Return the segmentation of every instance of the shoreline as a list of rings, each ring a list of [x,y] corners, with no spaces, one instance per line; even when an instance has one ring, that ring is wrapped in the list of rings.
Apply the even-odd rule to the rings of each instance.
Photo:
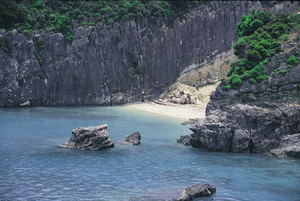
[[[201,119],[205,117],[205,110],[207,103],[205,102],[201,102],[197,104],[177,104],[169,102],[167,102],[163,104],[156,103],[155,101],[145,101],[147,102],[133,103],[129,103],[122,106],[123,108],[128,109],[134,111],[140,111],[142,112],[155,114],[157,115],[169,117],[183,121],[184,121],[197,118]]]
[[[205,118],[205,113],[207,104],[210,100],[210,96],[216,89],[219,83],[220,82],[210,85],[204,86],[198,89],[202,97],[196,104],[178,104],[168,101],[165,97],[162,101],[161,99],[150,101],[141,102],[129,103],[122,105],[123,108],[134,111],[138,111],[164,116],[175,119],[180,120],[183,122],[192,119],[201,119]]]

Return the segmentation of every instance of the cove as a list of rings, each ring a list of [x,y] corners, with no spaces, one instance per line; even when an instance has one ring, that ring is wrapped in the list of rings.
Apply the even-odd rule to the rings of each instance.
[[[146,200],[171,200],[178,197],[185,187],[199,183],[208,183],[217,188],[217,193],[210,197],[201,200],[300,200],[300,160],[292,158],[280,158],[267,156],[260,154],[241,154],[208,152],[190,147],[185,147],[176,143],[176,139],[181,135],[190,133],[187,126],[181,125],[179,120],[140,112],[133,112],[123,107],[39,107],[35,108],[20,108],[0,109],[1,144],[0,149],[0,200]],[[114,148],[101,151],[82,151],[58,147],[63,143],[67,141],[71,135],[71,129],[81,126],[96,126],[104,123],[108,124],[110,138],[116,143]],[[122,143],[125,136],[135,131],[139,131],[142,136],[141,144],[137,146],[132,146]]]

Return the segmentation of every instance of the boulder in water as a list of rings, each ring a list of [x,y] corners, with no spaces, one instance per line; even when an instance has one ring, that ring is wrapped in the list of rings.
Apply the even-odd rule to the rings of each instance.
[[[200,185],[202,184],[198,184],[190,187],[188,187],[183,191],[182,196],[176,201],[190,201],[194,199],[195,198],[202,197],[206,197],[211,195],[216,192],[216,188],[213,187],[208,184]]]
[[[81,150],[98,150],[106,148],[114,147],[114,142],[112,142],[109,138],[108,130],[107,126],[109,125],[105,124],[104,125],[100,125],[95,127],[90,126],[88,127],[79,127],[75,129],[72,130],[72,135],[69,141],[69,142],[63,144],[62,146],[65,147],[73,148]]]
[[[132,145],[136,145],[140,144],[141,136],[139,132],[135,132],[127,136],[124,142],[125,142]]]

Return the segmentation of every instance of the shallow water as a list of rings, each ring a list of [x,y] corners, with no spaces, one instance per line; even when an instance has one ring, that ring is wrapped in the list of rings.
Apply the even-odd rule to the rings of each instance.
[[[148,200],[170,200],[179,196],[184,188],[193,184],[202,183],[209,183],[217,188],[217,193],[210,197],[202,200],[300,200],[300,160],[291,158],[278,158],[255,154],[211,153],[177,144],[176,140],[180,135],[189,133],[188,127],[181,125],[178,120],[137,112],[133,112],[121,107],[57,107],[41,108],[0,109],[0,200]],[[115,148],[99,151],[81,151],[58,147],[63,143],[67,141],[71,135],[70,129],[80,126],[94,126],[105,123],[109,125],[110,138],[116,142]],[[142,136],[141,146],[132,146],[121,143],[125,136],[135,131],[140,131]]]

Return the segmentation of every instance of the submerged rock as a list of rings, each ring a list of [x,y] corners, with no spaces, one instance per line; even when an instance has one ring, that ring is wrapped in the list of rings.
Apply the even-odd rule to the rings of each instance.
[[[95,127],[90,126],[88,127],[79,127],[77,128],[72,130],[72,135],[69,141],[69,142],[63,144],[62,146],[64,147],[73,148],[81,150],[98,150],[106,148],[114,147],[114,142],[112,142],[109,138],[108,130],[107,126],[109,125],[105,124],[104,125],[100,125]]]
[[[190,142],[191,138],[190,135],[182,135],[182,137],[181,135],[179,139],[177,139],[177,143],[180,143],[184,145],[185,146],[190,146],[191,145]]]
[[[141,136],[139,132],[135,132],[131,134],[126,137],[124,142],[125,142],[132,145],[136,145],[140,144]]]
[[[213,187],[208,184],[204,184],[204,185],[197,184],[190,187],[187,187],[183,192],[181,197],[176,200],[179,201],[190,201],[194,199],[195,198],[202,197],[206,197],[211,195],[216,192],[216,188]]]

